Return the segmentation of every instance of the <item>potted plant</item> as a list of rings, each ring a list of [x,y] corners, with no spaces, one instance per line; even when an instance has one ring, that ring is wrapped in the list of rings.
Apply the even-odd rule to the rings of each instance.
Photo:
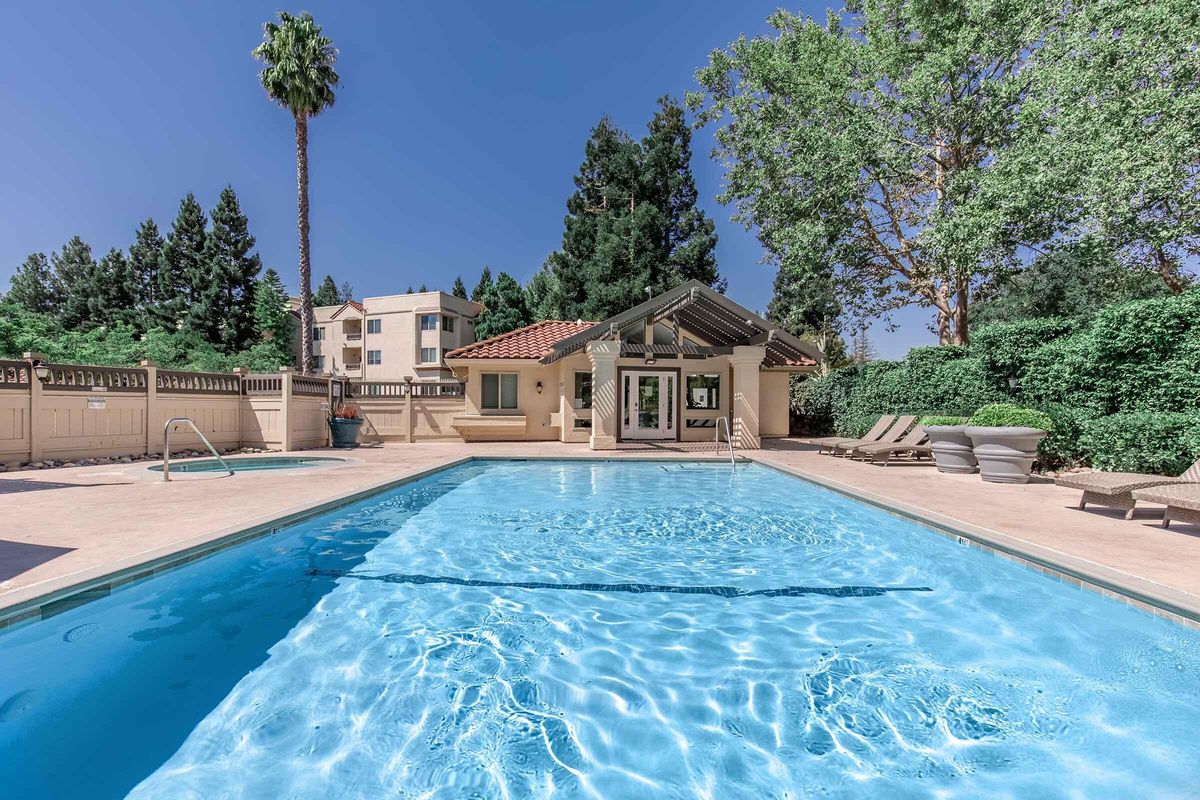
[[[329,419],[329,423],[332,439],[332,446],[336,448],[354,448],[359,446],[359,439],[363,422],[361,409],[354,402],[340,401],[332,410]]]
[[[927,434],[936,467],[939,472],[954,474],[968,474],[976,472],[978,467],[971,440],[966,431],[966,417],[930,415],[922,418],[920,424]]]
[[[1010,404],[1001,403],[983,406],[969,420],[966,431],[973,444],[974,454],[978,461],[982,479],[989,482],[1024,484],[1028,482],[1031,468],[1036,458],[1038,445],[1052,428],[1051,417],[1043,412]]]

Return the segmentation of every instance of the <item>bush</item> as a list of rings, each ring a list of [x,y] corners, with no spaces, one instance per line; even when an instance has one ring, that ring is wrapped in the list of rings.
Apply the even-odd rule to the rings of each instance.
[[[1053,425],[1050,415],[1044,412],[1007,403],[997,403],[981,407],[970,419],[968,424],[977,427],[1022,427],[1050,431]]]
[[[919,423],[922,427],[937,426],[957,426],[965,424],[967,420],[967,417],[944,415],[928,415],[920,418]]]
[[[971,354],[979,359],[984,374],[989,385],[996,389],[1008,391],[1010,378],[1020,378],[1025,372],[1030,358],[1037,349],[1052,341],[1074,332],[1080,326],[1077,320],[1050,318],[988,325],[972,333]]]
[[[1162,413],[1135,412],[1106,416],[1088,421],[1083,425],[1082,446],[1090,453],[1092,465],[1099,470],[1174,475],[1182,474],[1200,455],[1200,415],[1184,413]]]
[[[1077,409],[1059,404],[1050,404],[1042,409],[1051,418],[1051,427],[1047,436],[1040,441],[1038,451],[1038,461],[1045,466],[1052,467],[1075,466],[1089,462],[1090,453],[1083,444],[1082,437],[1084,425],[1096,416],[1085,409]]]

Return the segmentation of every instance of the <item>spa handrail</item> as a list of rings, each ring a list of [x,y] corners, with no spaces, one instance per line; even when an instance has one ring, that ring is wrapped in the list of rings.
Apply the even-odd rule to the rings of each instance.
[[[716,445],[717,452],[720,453],[720,437],[721,423],[724,423],[727,435],[727,440],[729,447],[731,466],[736,466],[734,451],[734,445],[728,419],[727,417],[722,416],[717,419],[716,426],[714,433],[714,441]]]
[[[229,475],[234,475],[234,471],[218,452],[190,418],[186,417],[172,417],[165,422],[163,430],[163,473],[164,481],[170,481],[169,468],[170,455],[169,440],[170,429],[172,425],[185,422],[190,425],[196,434],[204,443],[212,454],[227,471]]]

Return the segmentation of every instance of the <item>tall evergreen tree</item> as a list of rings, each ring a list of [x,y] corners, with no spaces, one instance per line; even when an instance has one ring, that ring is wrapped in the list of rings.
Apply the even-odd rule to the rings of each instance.
[[[493,284],[491,272],[489,267],[485,265],[483,268],[478,282],[472,291],[470,299],[475,302],[481,302],[484,295]]]
[[[227,352],[237,352],[251,346],[255,339],[255,285],[261,266],[261,258],[252,251],[256,239],[248,232],[248,221],[232,188],[227,186],[221,193],[218,203],[211,213],[212,227],[205,240],[205,264],[209,289],[203,290],[194,286],[194,291],[199,300],[196,317],[202,321],[202,328],[217,335],[210,342],[221,347]]]
[[[293,331],[292,317],[288,309],[288,295],[278,273],[272,268],[268,268],[256,283],[254,294],[254,322],[259,338],[270,343],[281,365],[290,362]]]
[[[196,295],[197,284],[207,272],[205,259],[206,219],[203,211],[193,194],[189,193],[181,202],[177,216],[163,245],[156,278],[157,292],[155,315],[159,324],[169,330],[174,330],[184,322],[189,310],[198,299]]]
[[[343,302],[337,285],[331,275],[326,275],[313,297],[312,301],[314,306],[328,306],[339,305]]]
[[[132,324],[138,315],[137,302],[137,287],[129,262],[122,251],[113,248],[93,266],[87,282],[90,287],[87,299],[88,319],[84,326],[90,328],[115,325],[119,323]]]
[[[476,319],[475,334],[478,339],[483,339],[501,334],[529,324],[531,320],[525,297],[525,292],[517,281],[507,273],[501,272],[485,292],[481,301],[485,308]]]
[[[129,265],[137,288],[138,304],[143,310],[154,309],[158,298],[158,283],[157,278],[164,242],[156,223],[152,218],[148,218],[138,228],[135,241],[129,248]]]
[[[562,305],[561,298],[561,288],[548,260],[531,278],[526,288],[526,301],[532,320],[537,321],[556,318]]]
[[[453,296],[463,299],[468,299],[467,290],[460,274],[458,275],[455,280],[452,291]]]
[[[576,190],[569,199],[561,249],[550,257],[550,267],[557,281],[556,299],[541,312],[566,318],[604,319],[646,299],[646,289],[656,294],[695,278],[723,291],[715,260],[716,237],[713,224],[696,205],[698,195],[690,168],[691,150],[690,133],[678,103],[663,97],[642,142],[635,141],[604,117],[593,130],[585,148],[585,158],[575,179]]]
[[[83,242],[79,236],[74,236],[59,252],[51,254],[51,262],[54,274],[54,281],[62,297],[59,313],[60,322],[65,329],[70,330],[86,327],[89,321],[89,295],[94,289],[92,282],[95,272],[95,264],[90,246]]]
[[[343,303],[352,301],[354,293],[352,285],[347,281],[343,281],[338,288],[339,302]]]
[[[61,297],[47,258],[45,254],[39,252],[29,255],[11,279],[10,291],[4,296],[7,301],[15,303],[32,312],[48,313],[56,311],[61,303]]]

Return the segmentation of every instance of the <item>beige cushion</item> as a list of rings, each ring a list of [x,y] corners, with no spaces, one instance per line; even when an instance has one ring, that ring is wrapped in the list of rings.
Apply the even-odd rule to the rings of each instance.
[[[1181,478],[1131,473],[1097,472],[1087,472],[1061,476],[1056,479],[1056,485],[1106,495],[1125,494],[1133,490],[1167,484],[1181,483]]]
[[[1191,510],[1200,511],[1200,484],[1190,483],[1177,483],[1169,485],[1163,485],[1150,488],[1136,490],[1133,495],[1137,500]]]

